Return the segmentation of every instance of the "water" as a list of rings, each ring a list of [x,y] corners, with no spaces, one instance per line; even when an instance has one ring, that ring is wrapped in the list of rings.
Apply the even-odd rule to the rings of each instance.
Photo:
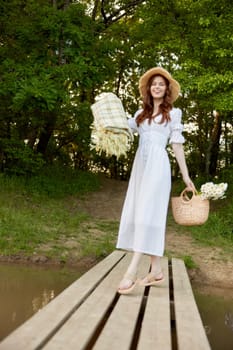
[[[34,267],[27,267],[7,265],[0,265],[0,340],[7,336],[10,332],[16,328],[36,312],[44,306],[57,295],[80,276],[80,272],[70,270]]]
[[[9,265],[0,265],[0,340],[7,336],[11,332],[36,312],[44,306],[81,275],[80,271],[71,270],[48,268],[15,266]],[[195,288],[194,293],[212,350],[233,350],[233,296],[231,290],[217,290],[212,288],[203,290]]]
[[[228,290],[216,289],[211,288],[210,290],[199,291],[195,290],[194,293],[195,297],[199,310],[209,341],[212,350],[233,350],[233,295],[232,290]]]

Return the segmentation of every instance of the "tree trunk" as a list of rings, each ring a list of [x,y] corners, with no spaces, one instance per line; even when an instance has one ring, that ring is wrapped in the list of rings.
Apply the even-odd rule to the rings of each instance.
[[[233,140],[232,140],[229,147],[229,151],[230,165],[233,165]]]
[[[221,118],[219,113],[215,111],[214,116],[214,124],[211,137],[210,148],[209,168],[209,174],[212,176],[216,175],[218,158],[219,154],[219,147],[220,139],[222,128]]]
[[[37,147],[37,152],[42,154],[44,157],[46,154],[46,152],[49,141],[53,133],[55,125],[56,125],[56,116],[52,113],[51,112],[48,116],[47,124],[46,122],[43,129],[40,134],[39,141]]]

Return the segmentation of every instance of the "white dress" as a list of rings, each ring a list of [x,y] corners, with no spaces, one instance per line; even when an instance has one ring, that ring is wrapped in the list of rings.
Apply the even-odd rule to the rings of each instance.
[[[124,204],[122,212],[118,236],[117,248],[152,255],[163,256],[164,250],[165,234],[167,213],[171,187],[171,174],[170,163],[166,149],[167,143],[184,143],[184,138],[182,135],[183,126],[181,122],[182,111],[177,108],[173,108],[170,112],[171,121],[163,124],[159,124],[162,116],[158,116],[149,124],[147,119],[137,127],[136,118],[141,110],[136,112],[134,118],[130,118],[128,122],[131,129],[139,134],[139,144],[134,161]]]

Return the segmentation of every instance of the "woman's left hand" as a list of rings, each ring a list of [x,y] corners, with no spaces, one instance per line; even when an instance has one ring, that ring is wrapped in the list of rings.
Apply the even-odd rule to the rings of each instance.
[[[188,177],[184,178],[183,180],[186,186],[188,191],[192,191],[196,192],[196,189],[194,184],[190,178]]]

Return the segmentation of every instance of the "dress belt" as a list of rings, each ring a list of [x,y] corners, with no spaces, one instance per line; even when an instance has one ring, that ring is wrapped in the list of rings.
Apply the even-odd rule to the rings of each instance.
[[[166,136],[161,134],[157,132],[153,132],[149,131],[151,132],[144,132],[144,133],[140,135],[139,145],[142,146],[146,144],[148,145],[149,144],[153,142],[153,143],[165,148],[167,144],[167,138]]]

